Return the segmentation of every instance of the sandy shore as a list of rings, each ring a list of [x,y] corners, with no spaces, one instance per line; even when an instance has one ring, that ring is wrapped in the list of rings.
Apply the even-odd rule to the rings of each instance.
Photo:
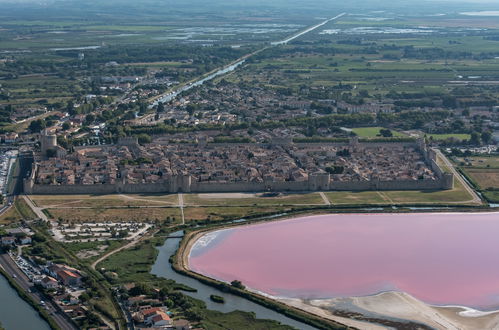
[[[493,312],[480,312],[469,308],[456,306],[432,306],[417,299],[406,293],[398,292],[385,292],[376,295],[361,297],[307,300],[271,297],[264,294],[265,297],[270,298],[292,307],[320,317],[346,325],[353,328],[375,330],[393,328],[398,328],[389,325],[389,322],[401,323],[410,322],[417,326],[417,324],[423,325],[427,328],[457,330],[494,329],[499,329],[499,311]],[[207,230],[188,234],[187,243],[182,245],[179,251],[179,262],[182,269],[189,270],[189,257],[190,251],[198,239],[210,232],[234,226],[228,225],[221,228]]]
[[[367,323],[334,315],[334,310],[344,310],[362,314],[367,318],[386,319],[400,322],[404,320],[420,323],[436,329],[457,330],[495,329],[499,329],[499,312],[489,312],[485,313],[476,311],[463,307],[442,307],[429,305],[405,293],[397,292],[387,292],[376,295],[364,297],[341,298],[305,301],[297,299],[279,299],[281,302],[342,323],[360,329],[386,329],[387,327],[371,323]]]

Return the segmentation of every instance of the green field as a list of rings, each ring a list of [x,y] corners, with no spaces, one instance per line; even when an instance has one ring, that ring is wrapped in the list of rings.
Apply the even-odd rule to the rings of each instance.
[[[353,192],[329,192],[325,193],[333,205],[371,205],[380,204],[389,205],[393,204],[400,205],[425,204],[460,204],[467,205],[472,198],[460,183],[456,180],[454,189],[450,190],[426,191],[375,191]]]
[[[184,194],[184,202],[186,206],[258,206],[301,205],[324,205],[324,201],[319,193],[291,194],[278,194],[278,196],[272,197],[265,197],[265,194],[243,193],[230,193],[226,194]]]
[[[176,222],[179,222],[181,218],[180,209],[176,207],[171,208],[95,208],[73,209],[70,210],[62,208],[52,208],[46,209],[52,218],[65,222],[103,222],[107,221],[116,222],[127,222],[131,221],[142,222],[163,222],[168,220]]]
[[[470,134],[426,134],[427,137],[434,140],[445,140],[451,138],[461,140],[468,140],[472,137],[471,136]]]
[[[47,208],[55,208],[67,206],[76,207],[87,207],[100,208],[111,207],[158,206],[156,207],[178,205],[178,194],[169,194],[161,195],[153,194],[119,195],[114,195],[36,195],[30,196],[37,206]]]
[[[380,130],[386,128],[380,127],[359,127],[357,128],[352,128],[352,131],[360,137],[363,138],[370,138],[379,137],[380,135]],[[394,137],[407,137],[407,135],[403,133],[392,130],[391,131]]]

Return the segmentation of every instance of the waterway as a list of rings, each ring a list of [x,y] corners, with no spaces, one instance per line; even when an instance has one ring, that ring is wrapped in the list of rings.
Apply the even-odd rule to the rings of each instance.
[[[41,318],[38,314],[31,306],[18,296],[17,292],[12,288],[4,277],[0,275],[0,320],[2,327],[8,330],[30,329],[43,330],[50,330],[50,328],[44,319]]]
[[[245,62],[245,59],[237,62],[223,68],[195,82],[185,85],[177,90],[163,96],[154,102],[152,106],[156,106],[159,103],[166,103],[176,98],[180,94],[193,88],[199,86],[203,84],[207,81],[211,80],[219,76],[224,75],[228,73],[233,71]]]
[[[197,292],[185,292],[187,295],[205,302],[208,309],[226,313],[238,310],[255,313],[255,316],[260,319],[272,319],[301,330],[314,330],[315,328],[287,317],[274,311],[254,303],[241,297],[226,293],[198,281],[194,279],[175,272],[172,268],[169,259],[178,249],[181,239],[175,238],[167,239],[164,245],[158,248],[159,252],[158,258],[152,268],[151,273],[164,278],[172,279],[179,283],[189,286],[198,290]],[[226,303],[222,304],[212,302],[209,297],[213,294],[224,297]],[[180,233],[174,233],[173,237]]]
[[[156,106],[160,103],[167,103],[175,99],[179,95],[183,92],[190,90],[190,89],[201,85],[208,81],[220,76],[224,75],[233,71],[244,63],[246,59],[260,52],[268,47],[267,46],[257,51],[243,56],[240,60],[213,73],[192,83],[183,86],[176,90],[162,96],[153,102],[149,107],[150,108]],[[325,25],[330,22],[343,17],[347,13],[343,13],[331,18],[326,20],[318,24],[304,30],[286,39],[274,42],[271,43],[271,46],[277,46],[286,44],[302,36],[315,30],[320,27]]]
[[[316,299],[370,295],[385,291],[397,291],[406,292],[430,304],[467,306],[483,310],[496,310],[499,306],[499,265],[496,261],[499,248],[497,237],[499,230],[499,212],[489,213],[422,213],[400,214],[337,214],[302,217],[288,220],[235,227],[216,231],[206,234],[195,243],[190,254],[189,265],[192,270],[207,276],[224,281],[241,280],[248,288],[274,296],[305,299]]]

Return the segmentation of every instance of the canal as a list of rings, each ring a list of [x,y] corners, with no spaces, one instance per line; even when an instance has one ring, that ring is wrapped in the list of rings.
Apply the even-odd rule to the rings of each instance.
[[[50,330],[50,328],[44,319],[41,318],[37,312],[29,304],[19,297],[16,291],[12,288],[4,277],[0,275],[0,318],[1,326],[7,330],[31,329],[42,330]]]
[[[301,330],[312,330],[316,328],[287,317],[270,309],[264,307],[238,296],[223,292],[189,277],[176,273],[172,268],[169,259],[178,249],[181,239],[176,238],[172,239],[167,239],[164,245],[158,248],[159,252],[158,258],[153,266],[151,273],[158,276],[174,280],[178,283],[197,289],[197,292],[184,292],[189,296],[203,301],[209,310],[214,310],[226,313],[238,310],[255,313],[255,316],[260,319],[272,319]],[[212,302],[209,298],[212,294],[224,297],[226,303],[222,304]],[[176,236],[180,233],[174,233],[173,236]]]

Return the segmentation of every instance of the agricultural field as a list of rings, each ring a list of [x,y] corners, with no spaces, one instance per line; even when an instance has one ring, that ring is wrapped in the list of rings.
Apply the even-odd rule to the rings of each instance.
[[[468,157],[461,157],[456,159],[456,162],[460,168],[468,178],[489,202],[495,203],[499,203],[499,156],[472,156]]]
[[[459,140],[464,141],[470,140],[471,136],[470,134],[426,134],[426,135],[429,139],[436,140],[443,140],[450,139],[450,138]]]
[[[351,130],[361,138],[372,138],[379,137],[380,135],[380,130],[387,129],[383,127],[359,127],[357,128],[352,128]],[[392,130],[393,137],[407,137],[407,135],[403,133],[395,131]]]

